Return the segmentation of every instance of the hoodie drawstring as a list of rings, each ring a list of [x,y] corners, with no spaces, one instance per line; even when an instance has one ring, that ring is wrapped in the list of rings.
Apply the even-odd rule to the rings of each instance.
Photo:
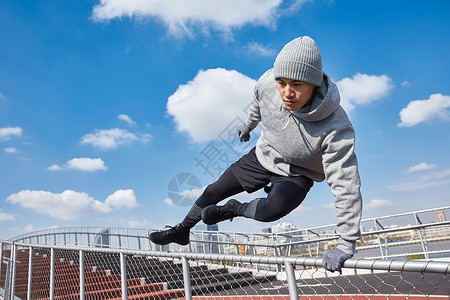
[[[290,118],[292,114],[292,112],[290,112],[288,116],[288,118],[286,124],[283,126],[282,131],[287,128],[288,125],[290,121]]]

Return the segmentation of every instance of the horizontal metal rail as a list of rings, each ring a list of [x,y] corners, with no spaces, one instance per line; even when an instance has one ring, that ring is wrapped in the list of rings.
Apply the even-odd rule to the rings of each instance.
[[[312,257],[274,256],[252,255],[226,254],[215,254],[193,253],[151,251],[142,250],[140,251],[134,250],[126,250],[84,247],[58,246],[47,246],[15,243],[16,246],[23,247],[35,247],[47,249],[64,250],[89,252],[115,254],[119,254],[141,256],[151,256],[165,258],[173,258],[180,259],[185,258],[195,260],[218,261],[222,261],[242,263],[252,263],[281,265],[287,262],[294,266],[313,267],[322,267],[322,258]],[[348,268],[373,270],[396,271],[404,271],[428,273],[433,273],[450,274],[450,262],[424,261],[399,260],[391,259],[350,259],[345,261],[343,267]]]
[[[402,227],[399,227],[388,229],[379,230],[361,233],[361,237],[372,235],[374,235],[402,231],[420,229],[437,226],[450,225],[450,221],[445,221],[443,222],[431,223],[419,225],[414,225]],[[277,244],[278,247],[293,245],[313,243],[327,241],[337,239],[340,237],[336,235],[334,236],[310,240],[301,241],[297,241],[285,243]]]

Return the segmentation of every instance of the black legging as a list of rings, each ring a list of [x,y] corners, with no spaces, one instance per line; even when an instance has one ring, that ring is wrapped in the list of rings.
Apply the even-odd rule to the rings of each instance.
[[[284,180],[280,176],[278,180],[274,180],[269,194],[266,198],[258,198],[249,203],[244,203],[241,211],[245,212],[247,208],[252,202],[256,209],[254,213],[248,214],[243,213],[244,216],[263,222],[271,222],[282,218],[301,204],[309,190],[310,186],[302,188],[294,182],[288,180]],[[195,204],[201,208],[204,208],[209,205],[216,204],[229,197],[244,191],[244,189],[234,175],[229,167],[217,181],[207,186],[202,195],[197,200]]]
[[[229,167],[219,178],[217,181],[207,186],[201,196],[197,199],[196,203],[199,207],[204,208],[209,205],[216,204],[225,199],[229,197],[244,191],[242,186],[234,175]]]

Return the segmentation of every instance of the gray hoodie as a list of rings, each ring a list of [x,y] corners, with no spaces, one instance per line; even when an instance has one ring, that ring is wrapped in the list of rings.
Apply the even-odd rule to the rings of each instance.
[[[338,88],[325,73],[322,85],[316,89],[316,93],[310,105],[304,107],[298,111],[290,111],[285,108],[277,88],[277,83],[274,78],[273,69],[269,69],[258,81],[255,88],[254,100],[249,110],[249,115],[246,125],[253,130],[261,121],[262,133],[256,144],[256,154],[259,161],[268,171],[284,176],[298,176],[303,175],[315,181],[320,182],[326,179],[336,199],[335,204],[337,211],[339,241],[338,248],[346,253],[353,254],[355,242],[360,236],[360,224],[362,205],[362,199],[360,191],[360,179],[358,171],[357,160],[354,150],[355,146],[355,133],[346,113],[340,105],[340,98]]]

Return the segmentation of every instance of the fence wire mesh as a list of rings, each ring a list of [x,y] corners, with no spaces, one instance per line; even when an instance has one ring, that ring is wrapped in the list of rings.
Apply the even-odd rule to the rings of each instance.
[[[10,262],[12,258],[11,255],[12,253],[10,244],[1,244],[0,249],[0,292],[4,292],[7,287],[7,279],[9,279],[8,269],[9,265],[8,263]]]
[[[19,246],[12,248],[10,244],[2,244],[2,252],[3,258],[0,287],[5,290],[6,275],[14,273],[14,295],[21,299],[82,299],[80,292],[88,299],[183,299],[191,295],[186,294],[186,286],[194,299],[290,299],[294,295],[300,299],[371,299],[375,300],[388,299],[429,300],[450,299],[450,282],[448,278],[450,263],[440,262],[418,261],[413,269],[402,266],[411,266],[411,262],[397,260],[354,260],[344,269],[342,275],[325,271],[321,266],[319,257],[292,261],[293,270],[290,274],[285,261],[292,258],[271,256],[198,254],[190,253],[170,253],[143,251],[124,251],[109,249],[66,248]],[[16,260],[14,271],[8,270],[5,261]],[[183,272],[183,260],[189,264],[188,273]],[[386,263],[384,268],[377,265],[380,261]],[[290,286],[290,278],[294,280],[294,287]],[[427,269],[432,263],[435,269]],[[367,267],[367,262],[371,262],[371,267]]]

